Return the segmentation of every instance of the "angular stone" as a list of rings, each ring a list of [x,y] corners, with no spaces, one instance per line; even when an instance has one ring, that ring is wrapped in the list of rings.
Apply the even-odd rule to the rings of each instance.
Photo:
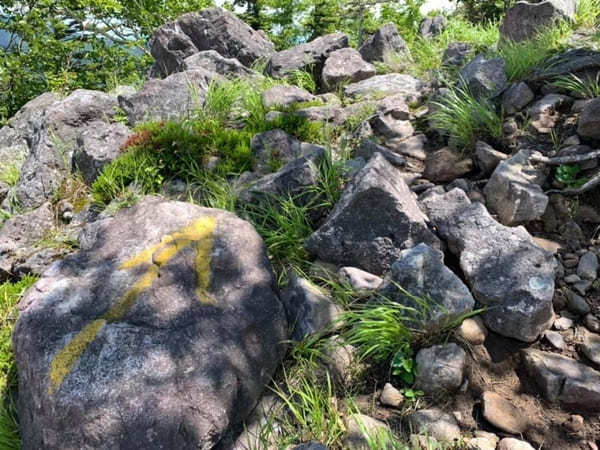
[[[282,342],[287,338],[287,323],[263,241],[252,226],[229,212],[146,196],[130,209],[121,210],[115,217],[90,223],[80,235],[80,251],[52,266],[19,304],[21,312],[12,336],[19,376],[19,405],[21,430],[24,448],[213,448],[227,430],[240,424],[254,407],[284,353]]]
[[[288,316],[288,321],[293,328],[292,339],[296,341],[300,341],[305,338],[312,335],[322,333],[332,326],[341,317],[342,309],[334,304],[331,298],[309,281],[303,278],[294,275],[282,293],[282,301],[286,309]]]
[[[446,241],[451,252],[459,258],[461,268],[476,300],[488,308],[482,315],[487,327],[500,334],[527,342],[532,342],[553,323],[552,299],[554,294],[554,274],[556,263],[553,256],[536,245],[527,231],[523,227],[512,228],[506,227],[493,220],[482,203],[472,203],[461,189],[455,189],[443,195],[434,194],[422,200],[421,204],[428,213],[431,223],[436,226],[439,234]]]
[[[270,58],[266,67],[266,73],[272,77],[277,78],[284,78],[291,72],[298,70],[310,70],[315,74],[320,74],[324,64],[329,55],[337,50],[348,47],[348,36],[342,33],[334,33],[319,37],[308,43],[302,44],[276,53]]]
[[[351,48],[344,48],[332,52],[325,62],[322,73],[322,80],[323,86],[330,90],[335,90],[343,83],[349,82],[350,83],[358,82],[376,75],[376,68],[371,64],[363,60],[359,52]]]
[[[264,105],[267,109],[275,107],[288,108],[293,105],[299,103],[316,101],[317,97],[305,90],[295,86],[281,85],[277,85],[265,91],[262,96]]]
[[[435,37],[443,32],[447,25],[447,21],[446,16],[438,15],[433,17],[427,17],[423,19],[419,27],[419,33],[422,37],[427,38]]]
[[[600,139],[600,98],[596,98],[585,105],[579,118],[577,133],[583,137],[587,137],[596,139]]]
[[[496,393],[491,391],[487,391],[482,394],[483,414],[484,418],[490,423],[496,427],[510,434],[522,434],[527,428],[529,424],[528,418],[524,416],[519,409],[515,407],[512,403]]]
[[[534,100],[535,96],[533,92],[526,83],[522,82],[514,83],[504,92],[503,97],[502,104],[505,114],[512,115],[524,109],[530,102]]]
[[[391,268],[378,292],[381,296],[419,311],[418,324],[426,329],[438,329],[460,316],[471,311],[475,303],[467,286],[448,268],[443,264],[443,252],[432,248],[426,244],[422,243],[410,249],[403,250],[396,261],[392,264]],[[418,297],[428,304],[426,308],[416,303],[410,295]],[[403,293],[397,286],[402,287],[410,296]]]
[[[528,1],[518,1],[506,11],[504,19],[500,27],[500,33],[503,38],[513,41],[518,42],[530,39],[547,27],[562,19],[573,19],[575,14],[576,4],[576,0],[547,0],[536,3],[532,3]]]
[[[369,122],[374,132],[378,135],[386,139],[393,139],[397,138],[404,139],[410,137],[414,134],[414,129],[411,122],[408,120],[399,120],[394,118],[392,114],[379,114],[371,118]]]
[[[388,162],[396,167],[404,167],[406,164],[406,158],[388,148],[378,144],[369,139],[364,139],[355,151],[355,156],[358,157],[364,158],[365,161],[369,161],[375,154],[380,154],[384,156]]]
[[[591,361],[598,366],[600,366],[600,335],[593,333],[586,331],[588,330],[582,329],[583,337],[583,341],[581,345],[581,350],[584,355]]]
[[[77,147],[73,155],[73,169],[79,171],[85,180],[86,184],[91,185],[101,173],[104,167],[119,156],[122,146],[132,134],[131,130],[126,126],[120,123],[116,123],[108,124],[102,121],[95,121],[88,125],[81,133],[77,139]]]
[[[413,430],[420,434],[424,434],[442,442],[450,442],[460,438],[460,429],[452,415],[448,414],[437,408],[418,410],[409,416],[409,421],[413,427]]]
[[[525,441],[520,440],[513,438],[504,438],[498,443],[497,450],[535,450],[535,448]]]
[[[473,163],[472,159],[468,158],[461,159],[457,154],[448,148],[442,148],[428,155],[425,164],[425,169],[423,176],[427,179],[435,183],[447,183],[452,181],[465,175],[471,171],[473,167]]]
[[[362,81],[344,86],[344,95],[352,99],[371,98],[379,96],[389,96],[399,94],[403,95],[405,99],[409,99],[413,98],[418,99],[424,95],[425,89],[424,83],[418,79],[406,74],[389,74],[385,75],[378,75]]]
[[[462,385],[466,364],[466,353],[462,348],[453,343],[449,343],[419,350],[416,356],[416,365],[415,388],[423,390],[426,394],[431,395],[456,391]]]
[[[256,76],[259,74],[248,68],[242,64],[235,58],[228,58],[224,57],[215,50],[205,50],[194,54],[184,59],[180,71],[196,70],[197,69],[212,72],[227,77],[241,77]]]
[[[568,110],[573,102],[573,98],[558,94],[549,94],[537,101],[527,109],[527,111],[531,120],[531,125],[538,133],[550,133],[556,125],[560,117],[560,113]]]
[[[409,50],[407,45],[399,34],[395,24],[389,23],[377,30],[375,34],[369,38],[362,44],[358,50],[364,60],[370,62],[378,61],[384,62],[396,55],[409,55]]]
[[[196,110],[202,107],[206,93],[211,81],[215,78],[216,74],[200,69],[187,71],[173,74],[162,80],[153,79],[146,82],[139,92],[132,96],[127,97],[123,96],[118,97],[120,107],[125,111],[128,117],[128,121],[131,126],[148,121],[161,121],[181,119],[187,117]]]
[[[438,240],[426,226],[426,217],[419,208],[414,196],[395,168],[380,154],[376,154],[346,187],[341,197],[325,222],[306,242],[306,248],[322,260],[339,264],[355,266],[375,274],[380,274],[390,267],[403,249],[412,247],[418,243],[424,242],[436,248],[440,245]],[[378,218],[374,218],[371,211],[378,211]]]
[[[502,58],[486,59],[481,53],[465,66],[459,73],[459,77],[472,94],[479,98],[491,98],[495,97],[503,92],[507,83],[506,66],[505,62]]]
[[[278,168],[287,164],[298,158],[305,157],[314,153],[324,153],[324,148],[318,145],[302,142],[280,129],[274,129],[255,135],[252,139],[251,143],[252,153],[255,160],[255,171],[259,174],[267,174]]]
[[[342,267],[338,272],[339,281],[342,283],[347,283],[355,290],[359,292],[368,292],[376,289],[383,283],[383,279],[377,276],[354,267]]]
[[[530,348],[522,351],[523,363],[529,374],[537,384],[546,398],[553,402],[559,402],[568,407],[586,410],[600,410],[600,372],[580,363],[573,359],[553,353],[545,352]]]
[[[561,334],[555,331],[548,330],[544,332],[544,338],[556,349],[560,351],[564,350],[566,348],[566,344]]]
[[[471,44],[463,42],[454,42],[449,44],[444,53],[442,57],[442,61],[443,65],[448,66],[462,66],[465,62],[473,50],[473,48]]]
[[[542,191],[541,184],[545,175],[529,161],[534,152],[527,150],[521,150],[515,155],[499,164],[490,178],[484,189],[487,203],[491,211],[497,214],[500,222],[506,225],[510,225],[540,219],[546,210],[549,200],[548,196]]]
[[[250,67],[257,59],[270,57],[275,51],[274,45],[262,32],[254,30],[230,12],[220,8],[208,8],[199,12],[189,13],[182,15],[172,22],[167,23],[156,30],[150,43],[151,54],[156,59],[151,72],[163,78],[182,69],[183,61],[188,57],[201,51],[214,50],[225,58],[235,58],[244,65]]]
[[[475,157],[475,161],[480,170],[485,174],[492,174],[499,164],[510,157],[504,153],[498,151],[483,141],[478,141],[476,144]]]

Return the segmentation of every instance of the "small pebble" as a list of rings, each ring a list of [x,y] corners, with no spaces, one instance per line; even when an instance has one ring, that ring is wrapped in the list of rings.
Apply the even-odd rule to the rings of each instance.
[[[471,317],[473,318],[468,318],[463,321],[456,331],[457,335],[472,345],[479,345],[483,344],[487,336],[487,329],[484,324],[480,317]]]

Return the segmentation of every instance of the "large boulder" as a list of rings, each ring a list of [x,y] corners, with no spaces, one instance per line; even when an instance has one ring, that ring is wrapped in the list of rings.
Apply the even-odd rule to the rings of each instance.
[[[492,98],[503,92],[507,85],[506,65],[504,59],[500,58],[486,59],[485,56],[480,54],[465,66],[459,73],[459,77],[472,94],[479,98]]]
[[[208,8],[196,13],[188,13],[181,16],[174,21],[166,24],[156,30],[150,43],[151,52],[155,62],[151,71],[155,75],[163,77],[181,70],[185,59],[200,51],[213,50],[226,58],[235,58],[244,65],[249,67],[257,60],[261,58],[267,58],[275,52],[274,45],[263,32],[254,30],[230,12],[220,8]]]
[[[578,124],[577,132],[580,136],[589,138],[600,139],[600,98],[596,98],[587,103],[584,107],[581,113]]]
[[[201,68],[173,74],[164,79],[152,79],[146,82],[140,91],[132,96],[118,96],[120,106],[128,116],[128,121],[131,126],[148,121],[160,121],[173,120],[185,118],[202,107],[206,93],[211,82],[217,75]]]
[[[181,67],[182,71],[193,70],[197,69],[204,70],[228,77],[236,77],[257,76],[258,73],[248,68],[242,64],[235,58],[226,58],[214,50],[205,50],[194,54],[184,59]]]
[[[518,42],[533,38],[538,33],[562,19],[572,20],[574,18],[576,6],[576,0],[547,0],[534,3],[527,1],[518,1],[506,11],[505,16],[500,28],[501,37],[513,41]]]
[[[352,83],[344,86],[344,96],[354,100],[365,98],[377,98],[381,96],[403,95],[405,99],[412,100],[417,100],[423,97],[426,91],[426,86],[422,81],[407,74],[388,74],[386,75],[378,75],[356,83]]]
[[[436,249],[440,247],[439,241],[427,227],[427,219],[417,204],[415,196],[403,180],[399,171],[378,152],[354,177],[344,190],[341,197],[325,222],[307,241],[306,246],[309,251],[324,261],[344,265],[354,266],[375,274],[380,274],[387,270],[400,255],[402,250],[413,247],[423,241]],[[377,210],[377,216],[372,214]]]
[[[359,52],[351,48],[344,48],[332,52],[325,62],[322,73],[322,84],[328,90],[334,90],[344,83],[351,83],[358,82],[376,75],[376,68],[371,64],[363,60]]]
[[[52,266],[22,300],[13,340],[19,376],[19,402],[20,424],[24,448],[47,449],[84,448],[211,449],[229,428],[242,422],[253,408],[282,357],[282,340],[286,339],[287,322],[263,241],[251,225],[230,213],[147,196],[131,209],[121,210],[115,217],[88,224],[80,236],[81,251]]]
[[[360,47],[358,51],[365,61],[372,62],[376,61],[385,62],[397,55],[409,55],[409,50],[406,43],[399,34],[396,26],[392,23],[388,23],[380,28],[376,33],[366,40]]]
[[[55,102],[46,108],[44,115],[28,138],[30,146],[30,154],[22,168],[19,180],[14,190],[16,198],[22,208],[26,210],[38,207],[51,198],[66,176],[71,170],[71,164],[72,156],[77,144],[77,139],[82,129],[90,123],[98,120],[108,122],[115,116],[118,104],[115,98],[102,92],[85,90],[76,90],[63,100],[59,102]]]
[[[77,139],[77,147],[73,155],[73,169],[79,171],[85,180],[86,184],[91,185],[101,173],[104,167],[119,156],[121,152],[121,147],[132,134],[131,130],[123,124],[119,123],[108,124],[102,121],[94,121],[87,126],[81,133]]]
[[[423,199],[421,203],[439,234],[448,244],[450,251],[459,258],[460,266],[476,300],[487,308],[482,315],[487,327],[502,335],[531,343],[551,325],[554,317],[552,304],[556,263],[552,254],[540,248],[523,227],[509,228],[495,221],[481,203],[471,203],[464,191],[454,189],[444,194],[432,194]]]
[[[505,225],[510,225],[539,219],[543,216],[549,201],[548,196],[543,192],[541,185],[545,178],[544,172],[535,167],[530,161],[533,151],[529,150],[521,150],[515,155],[499,163],[489,180],[484,189],[488,207],[498,215],[499,221]]]
[[[386,277],[383,284],[378,290],[379,295],[419,311],[415,316],[421,326],[427,329],[434,329],[447,324],[458,317],[471,311],[475,302],[468,288],[449,268],[444,265],[442,252],[422,243],[413,248],[403,250],[398,260],[392,264],[390,272]],[[415,301],[415,297],[419,298],[420,302]]]
[[[334,33],[328,35],[322,36],[310,42],[303,44],[278,52],[271,57],[265,69],[267,74],[275,78],[284,78],[291,72],[298,70],[306,70],[316,75],[320,74],[324,64],[329,55],[337,50],[348,47],[348,36],[342,33]]]

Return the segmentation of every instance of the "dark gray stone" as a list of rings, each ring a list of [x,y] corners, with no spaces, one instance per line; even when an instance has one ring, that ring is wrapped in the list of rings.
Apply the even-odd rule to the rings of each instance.
[[[490,423],[501,430],[511,434],[519,435],[525,432],[529,424],[528,418],[511,402],[494,392],[490,391],[485,391],[482,395],[483,417]]]
[[[348,37],[342,33],[335,33],[320,37],[308,43],[303,44],[276,53],[270,58],[266,68],[266,73],[275,78],[283,78],[291,72],[297,70],[310,70],[316,75],[320,74],[326,60],[333,51],[348,47]]]
[[[599,263],[598,258],[595,253],[589,251],[584,254],[580,258],[577,270],[577,274],[583,279],[594,281],[598,277]]]
[[[540,248],[523,227],[510,228],[502,225],[491,218],[483,203],[472,203],[461,189],[455,189],[442,195],[433,194],[423,199],[421,203],[439,234],[446,241],[451,252],[459,258],[461,268],[476,300],[488,309],[481,315],[489,329],[500,334],[527,342],[532,342],[552,324],[554,317],[552,303],[556,262],[552,254]]]
[[[479,54],[459,72],[459,77],[472,94],[479,98],[492,98],[502,93],[506,87],[507,82],[506,67],[505,61],[501,58],[486,59],[485,55]]]
[[[456,439],[460,439],[460,429],[453,416],[437,408],[432,408],[416,411],[409,416],[409,421],[412,427],[413,432],[424,434],[441,442],[452,442]]]
[[[415,388],[423,390],[426,394],[431,395],[446,393],[450,393],[457,390],[462,385],[466,364],[466,353],[462,348],[453,343],[449,343],[422,349],[418,352],[415,359],[416,365]]]
[[[580,136],[589,138],[600,139],[600,98],[596,98],[585,105],[579,118],[577,132]]]
[[[513,41],[518,42],[530,39],[547,27],[562,19],[572,20],[574,18],[576,6],[576,0],[547,0],[534,3],[527,1],[518,1],[506,11],[504,19],[500,27],[500,33],[502,38]]]
[[[370,62],[378,61],[385,62],[395,55],[404,55],[409,56],[410,52],[406,43],[399,34],[395,24],[389,23],[380,28],[376,33],[365,41],[358,50],[364,60]]]
[[[504,92],[503,97],[502,105],[505,113],[509,115],[515,114],[525,108],[530,102],[534,100],[535,96],[533,92],[526,83],[522,82],[514,83]]]
[[[549,59],[543,68],[539,69],[529,76],[529,80],[538,83],[546,81],[551,81],[560,76],[573,74],[581,78],[590,74],[594,74],[600,71],[600,52],[583,48],[574,48],[558,54]]]
[[[225,58],[235,58],[244,65],[250,67],[257,59],[266,58],[275,52],[274,45],[263,32],[254,30],[230,12],[220,8],[208,8],[196,13],[188,13],[181,16],[174,21],[166,24],[156,30],[150,43],[151,52],[155,60],[151,73],[163,77],[182,70],[184,60],[196,53],[207,50],[214,50]]]
[[[443,32],[447,25],[447,21],[446,17],[439,15],[432,17],[426,17],[421,23],[419,27],[419,32],[422,37],[427,38],[431,38],[437,36]]]
[[[241,423],[254,407],[282,357],[287,323],[263,241],[251,225],[230,213],[147,196],[131,209],[122,210],[114,217],[89,224],[80,235],[81,251],[53,265],[20,302],[21,313],[12,336],[19,376],[19,405],[21,433],[24,448],[47,449],[82,448],[212,449],[228,429]]]
[[[418,322],[417,326],[432,330],[443,326],[462,315],[471,311],[475,302],[467,286],[448,268],[444,265],[442,252],[422,243],[415,247],[402,251],[397,261],[392,264],[391,269],[378,291],[379,295],[419,311],[423,316],[419,314],[415,318]],[[427,305],[426,309],[400,290],[398,285],[412,296],[420,297]]]
[[[510,156],[496,150],[488,144],[482,141],[478,141],[476,144],[475,157],[475,162],[483,174],[489,175],[492,174],[497,167],[501,162],[506,160]]]
[[[442,64],[446,66],[462,66],[467,60],[467,59],[473,50],[473,48],[471,44],[463,42],[454,42],[449,44],[444,53],[442,57]]]
[[[341,197],[326,221],[307,241],[306,246],[309,251],[324,261],[344,265],[350,265],[378,275],[388,269],[398,257],[402,250],[424,242],[436,248],[440,247],[439,241],[429,230],[426,223],[427,218],[419,208],[414,195],[402,179],[400,174],[381,154],[376,154],[346,187]],[[373,210],[378,212],[377,217],[373,217]]]
[[[425,169],[422,176],[435,183],[448,183],[462,177],[470,172],[473,167],[473,163],[472,159],[462,157],[449,148],[445,147],[427,155],[425,162]]]
[[[351,48],[343,48],[332,52],[325,62],[322,73],[322,85],[328,90],[336,90],[341,84],[358,82],[376,75],[376,68],[371,64],[363,60],[359,52]]]

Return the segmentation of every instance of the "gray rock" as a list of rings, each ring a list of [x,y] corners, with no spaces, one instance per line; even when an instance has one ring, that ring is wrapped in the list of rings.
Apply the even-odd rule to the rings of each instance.
[[[497,450],[536,450],[530,444],[525,441],[507,437],[508,438],[504,438],[498,443]]]
[[[358,82],[376,75],[376,68],[371,64],[363,60],[359,52],[351,48],[342,48],[331,53],[325,62],[322,73],[322,85],[329,90],[335,90],[342,84],[347,82],[351,83]]]
[[[381,115],[389,115],[395,119],[405,121],[411,119],[411,114],[410,109],[406,102],[406,97],[403,94],[397,95],[388,96],[383,99],[377,103],[377,113]]]
[[[345,422],[346,432],[343,438],[343,448],[350,450],[365,450],[369,448],[369,440],[373,440],[377,435],[386,434],[391,434],[390,428],[384,423],[369,416],[362,414],[356,413],[348,416]]]
[[[335,33],[322,36],[308,43],[302,44],[276,53],[270,58],[266,67],[266,73],[275,78],[284,78],[291,72],[298,70],[311,70],[315,74],[320,74],[326,60],[334,51],[348,47],[348,36],[342,33]]]
[[[588,331],[584,329],[582,330],[583,336],[583,341],[581,344],[581,350],[584,355],[591,361],[596,365],[600,366],[600,335],[595,333],[588,332]]]
[[[128,117],[128,121],[131,126],[148,121],[160,121],[182,119],[187,117],[196,110],[201,108],[210,83],[217,75],[206,70],[197,69],[189,71],[175,73],[162,80],[153,79],[146,82],[141,90],[133,96],[127,97],[122,96],[118,97],[120,107],[125,111]]]
[[[510,157],[504,153],[498,151],[483,141],[479,141],[476,143],[475,158],[475,163],[484,174],[491,175],[499,164]]]
[[[73,154],[73,169],[79,171],[88,185],[91,185],[101,173],[104,167],[119,156],[121,152],[121,147],[132,134],[129,128],[120,123],[116,123],[108,124],[102,121],[94,121],[85,128],[77,138],[77,147]]]
[[[422,81],[407,74],[388,74],[386,75],[378,75],[362,81],[344,86],[344,93],[345,97],[352,99],[371,98],[381,96],[388,96],[400,94],[406,99],[419,99],[425,94],[425,85]]]
[[[346,187],[335,207],[325,222],[306,242],[307,249],[322,260],[343,265],[351,265],[376,274],[380,274],[390,267],[400,254],[401,250],[412,247],[418,243],[425,242],[438,249],[440,245],[437,239],[426,226],[426,217],[419,208],[415,198],[397,170],[380,154],[376,154]],[[375,221],[371,211],[378,211],[378,216]]]
[[[501,430],[511,434],[521,434],[526,430],[529,425],[529,421],[527,417],[523,415],[521,411],[516,407],[512,403],[496,393],[491,391],[487,391],[482,394],[483,415],[486,420],[493,425]]]
[[[473,50],[473,48],[471,44],[463,42],[454,42],[449,44],[444,53],[442,57],[442,61],[443,65],[448,66],[462,66],[467,60],[467,59]]]
[[[395,55],[409,55],[409,50],[406,43],[399,34],[396,26],[392,23],[388,23],[377,30],[375,34],[369,38],[362,44],[358,50],[365,61],[372,62],[376,61],[385,62]]]
[[[288,321],[293,328],[292,339],[299,341],[312,335],[321,333],[332,327],[341,316],[342,310],[338,306],[333,303],[332,299],[316,286],[312,284],[309,280],[296,276],[292,276],[281,297],[288,314]]]
[[[451,182],[458,178],[460,178],[469,173],[473,167],[473,160],[469,158],[461,158],[457,153],[446,147],[445,147],[428,155],[425,164],[425,169],[422,176],[435,183],[446,183]]]
[[[566,348],[566,344],[561,334],[555,331],[548,330],[544,332],[544,338],[556,349],[560,351],[564,350]]]
[[[316,101],[317,97],[305,90],[295,86],[281,85],[277,85],[265,91],[262,96],[264,105],[267,109],[277,107],[288,108],[297,103],[310,102]]]
[[[380,396],[380,402],[386,406],[390,406],[396,408],[402,405],[404,401],[404,397],[401,392],[389,383],[385,383],[384,387]]]
[[[558,94],[549,94],[537,101],[527,109],[531,121],[530,125],[539,133],[550,133],[555,127],[560,116],[560,113],[568,110],[573,102],[573,98]]]
[[[376,289],[383,283],[383,279],[377,276],[357,268],[351,267],[342,267],[338,272],[339,281],[342,283],[348,283],[355,291],[362,292],[368,292]]]
[[[386,139],[393,139],[397,138],[404,139],[410,137],[414,134],[414,129],[411,122],[408,120],[401,120],[397,119],[391,114],[378,114],[371,118],[369,122],[374,132],[378,135]]]
[[[585,298],[584,298],[572,291],[569,291],[567,297],[567,307],[569,311],[578,315],[585,315],[589,313],[591,309]]]
[[[320,146],[308,143],[301,142],[292,136],[279,129],[273,129],[254,136],[251,142],[252,153],[255,160],[255,171],[259,174],[267,174],[280,167],[302,157],[308,156],[314,153],[324,153],[324,148]]]
[[[581,278],[593,281],[598,277],[598,273],[599,265],[598,258],[595,253],[589,251],[582,255],[577,268],[577,273]]]
[[[409,421],[413,427],[413,430],[421,434],[425,434],[441,442],[450,442],[460,438],[460,429],[452,415],[448,414],[437,408],[418,410],[409,416]]]
[[[0,283],[5,281],[13,276],[17,275],[17,267],[22,264],[43,249],[38,248],[37,244],[43,240],[46,235],[54,226],[54,212],[50,203],[46,203],[36,209],[28,213],[14,216],[7,220],[0,228]],[[40,267],[34,274],[40,274],[45,268]]]
[[[343,386],[348,385],[352,382],[353,376],[360,371],[361,366],[358,362],[358,351],[354,346],[345,343],[343,339],[338,336],[334,336],[326,340],[323,349],[324,361],[329,372],[332,376],[333,380],[339,383]]]
[[[479,98],[492,98],[502,93],[506,87],[507,82],[506,67],[505,61],[501,58],[488,59],[480,53],[459,72],[459,77],[472,94]]]
[[[518,1],[506,11],[504,19],[500,27],[500,33],[502,38],[517,42],[523,41],[531,38],[544,29],[562,19],[573,19],[575,14],[576,4],[576,0],[547,0],[536,3],[532,3],[528,1]]]
[[[580,136],[598,139],[600,138],[600,98],[596,98],[585,105],[579,118],[578,127],[577,131]]]
[[[537,384],[544,396],[552,402],[559,402],[568,407],[584,410],[598,410],[600,406],[600,372],[567,357],[530,348],[522,351],[523,363],[529,374]]]
[[[257,59],[270,57],[275,51],[274,45],[262,32],[254,30],[230,12],[220,8],[208,8],[198,12],[184,14],[172,22],[167,23],[156,30],[150,43],[151,52],[155,60],[151,73],[163,77],[182,70],[184,60],[196,53],[207,50],[214,50],[225,58],[235,58],[244,65],[250,67]]]
[[[282,357],[287,323],[263,241],[251,225],[230,213],[147,196],[130,209],[122,210],[114,217],[89,224],[80,235],[80,251],[53,265],[19,304],[21,312],[12,338],[19,374],[19,404],[21,433],[24,448],[213,448],[228,429],[241,423],[251,412]]]
[[[399,258],[392,264],[390,272],[386,276],[383,284],[378,290],[379,295],[419,311],[418,318],[419,326],[429,329],[438,329],[460,316],[471,311],[475,303],[467,286],[448,268],[443,264],[443,252],[432,248],[422,242],[415,247],[400,252]],[[416,303],[410,296],[403,293],[398,286],[402,287],[410,295],[418,297],[428,304],[425,312],[424,307]]]
[[[397,152],[410,157],[423,161],[427,159],[427,153],[426,149],[427,139],[425,135],[421,134],[417,134],[411,137],[398,141],[394,140],[391,146]]]
[[[530,102],[534,100],[535,96],[533,92],[525,82],[517,82],[519,83],[514,83],[504,92],[503,97],[502,104],[505,114],[512,115],[524,109]]]
[[[325,155],[323,148],[319,150],[291,161],[276,172],[266,175],[252,183],[249,187],[240,192],[239,198],[242,202],[249,203],[268,203],[280,198],[294,197],[298,204],[306,204],[313,199],[315,194],[307,190],[315,186],[319,182],[320,176],[319,166]]]
[[[462,348],[453,343],[449,343],[419,350],[416,356],[416,367],[415,388],[423,390],[427,395],[434,395],[444,393],[449,393],[457,390],[462,385],[466,366],[466,353]]]
[[[257,76],[257,73],[243,65],[235,58],[228,58],[221,56],[216,50],[204,50],[187,57],[183,61],[179,71],[197,70],[196,69],[209,71],[227,77],[242,77]]]
[[[541,184],[544,179],[544,173],[538,169],[529,161],[534,152],[529,150],[521,150],[515,155],[499,164],[490,178],[484,189],[487,204],[493,212],[497,214],[500,222],[506,225],[510,225],[540,219],[546,210],[549,200],[548,196],[542,191]]]
[[[429,38],[437,36],[443,32],[447,25],[447,18],[441,15],[438,15],[434,17],[427,17],[420,22],[419,31],[420,35],[425,38]]]
[[[14,189],[15,196],[20,206],[25,210],[35,208],[50,200],[64,179],[71,171],[72,154],[76,147],[77,138],[83,127],[96,120],[109,121],[114,117],[117,107],[117,103],[115,98],[105,93],[80,89],[73,92],[62,101],[53,103],[47,107],[42,119],[36,125],[32,135],[28,136],[30,151],[28,158],[22,168],[20,178]]]
[[[573,320],[568,318],[569,317],[559,317],[554,321],[553,326],[556,330],[561,331],[565,331],[573,327]]]
[[[488,334],[487,329],[479,316],[468,318],[462,321],[461,325],[456,330],[457,336],[472,345],[482,345],[485,341]]]
[[[540,248],[523,227],[512,228],[506,227],[493,220],[482,203],[471,203],[463,190],[455,189],[445,194],[428,196],[420,202],[439,234],[446,241],[451,252],[459,258],[461,268],[471,288],[472,293],[476,300],[488,309],[481,315],[487,327],[500,334],[527,342],[532,342],[553,323],[552,299],[554,294],[554,274],[556,263],[552,254]]]

